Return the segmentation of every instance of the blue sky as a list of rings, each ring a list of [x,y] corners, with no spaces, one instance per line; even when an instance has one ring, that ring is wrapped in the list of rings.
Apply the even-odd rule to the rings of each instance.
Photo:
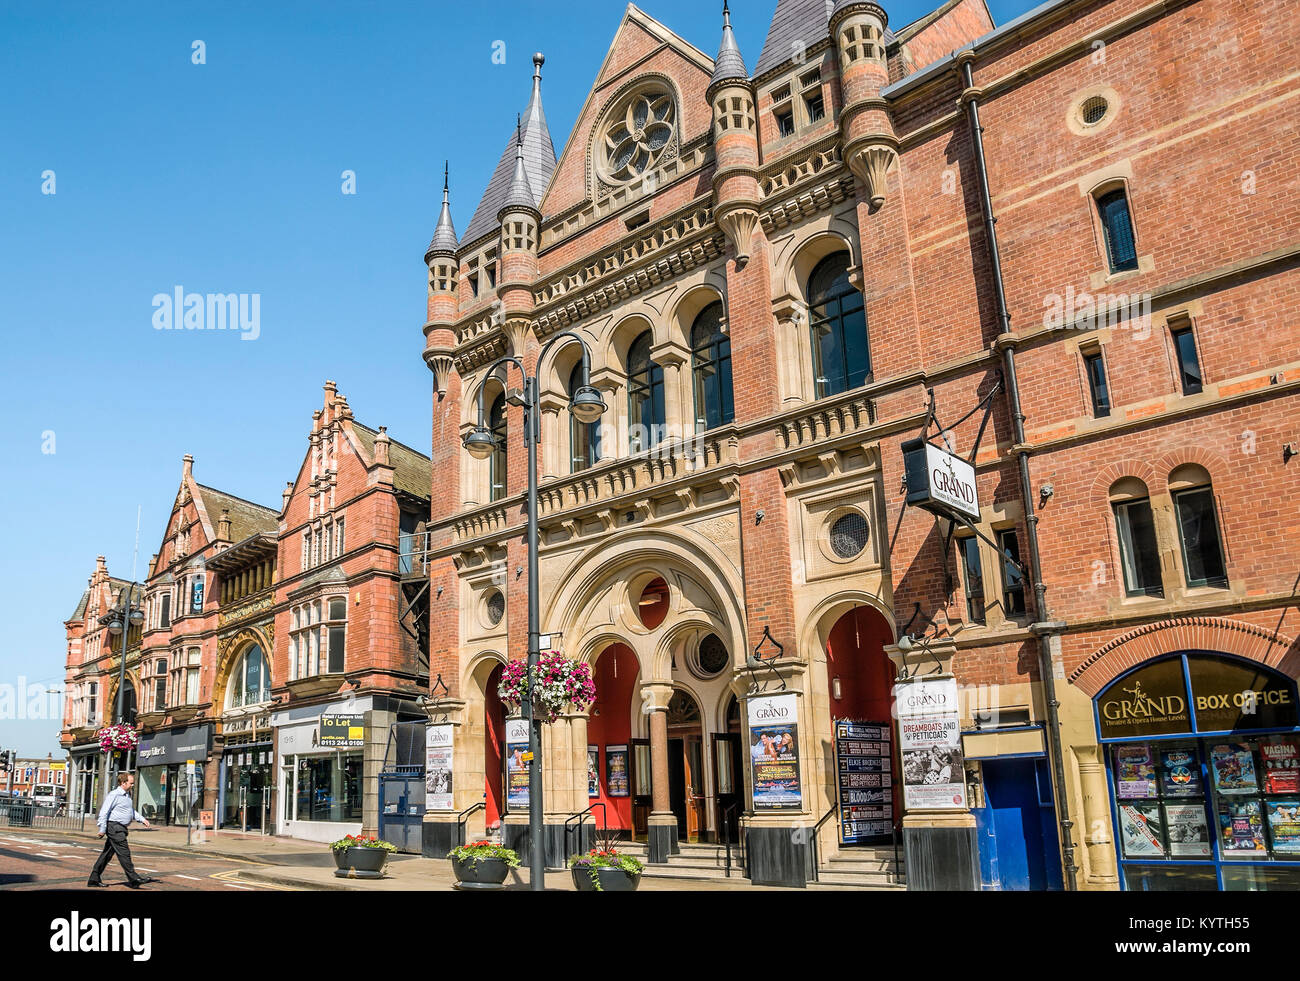
[[[10,3],[0,9],[5,58],[0,64],[0,329],[3,333],[0,511],[0,579],[7,616],[0,638],[0,685],[62,685],[66,618],[71,613],[100,553],[115,576],[130,576],[140,510],[139,576],[158,545],[186,452],[193,454],[198,481],[273,507],[297,469],[324,380],[335,378],[360,420],[424,451],[429,443],[431,379],[421,360],[426,278],[422,262],[440,202],[443,159],[451,158],[453,215],[462,233],[530,90],[532,51],[545,52],[544,102],[557,152],[561,149],[625,8],[609,0],[498,0],[492,3]],[[250,342],[236,332],[155,330],[153,296],[186,292],[260,294],[260,337]],[[645,0],[641,8],[711,55],[718,46],[721,5],[697,0]],[[0,746],[28,754],[57,753],[59,721],[0,718]],[[734,0],[733,21],[746,63],[753,68],[777,0]],[[900,0],[885,5],[895,26],[922,16],[940,0]],[[1033,6],[1032,0],[992,0],[999,25]],[[193,41],[204,41],[206,64],[192,64]],[[342,194],[343,171],[354,171],[356,194]],[[493,64],[493,44],[505,42],[505,64]]]

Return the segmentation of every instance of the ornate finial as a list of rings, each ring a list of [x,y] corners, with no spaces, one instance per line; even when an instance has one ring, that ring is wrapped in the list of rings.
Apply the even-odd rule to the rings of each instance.
[[[532,59],[535,66],[534,78],[540,78],[541,68],[545,62],[545,58],[542,52],[535,52]]]
[[[444,199],[447,198],[449,191],[449,160],[445,160],[444,171]]]

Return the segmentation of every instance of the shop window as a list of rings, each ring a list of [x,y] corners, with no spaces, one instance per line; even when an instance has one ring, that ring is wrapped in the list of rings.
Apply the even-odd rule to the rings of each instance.
[[[1203,587],[1227,588],[1226,568],[1216,513],[1213,490],[1209,483],[1209,474],[1201,466],[1187,465],[1174,471],[1170,478],[1186,582],[1188,588]]]
[[[1020,552],[1017,533],[1013,528],[997,532],[997,543],[1004,557],[1001,564],[1002,570],[1003,615],[1007,618],[1024,615],[1026,610],[1024,578],[1017,564],[1020,560]]]
[[[669,604],[669,590],[664,578],[658,577],[647,584],[641,592],[638,602],[638,615],[643,625],[650,630],[654,630],[663,622],[667,615]]]
[[[1084,361],[1092,407],[1094,417],[1100,418],[1109,416],[1111,407],[1105,367],[1100,349],[1084,354]]]
[[[362,753],[357,752],[319,757],[297,757],[295,819],[299,821],[343,822],[360,822],[362,818]],[[286,788],[290,780],[286,774]]]
[[[599,458],[600,448],[600,422],[583,424],[570,412],[570,439],[571,473],[577,473],[594,465]],[[571,401],[582,384],[582,365],[580,360],[574,366],[569,376],[567,393]]]
[[[495,501],[505,497],[507,485],[507,418],[505,393],[501,392],[492,403],[489,418],[489,424],[495,444],[490,458],[489,477],[489,501]]]
[[[731,422],[734,417],[730,341],[723,329],[723,304],[719,301],[708,305],[695,319],[691,333],[692,365],[697,432],[703,432]]]
[[[651,357],[652,333],[646,330],[632,343],[627,356],[629,413],[629,451],[634,454],[653,448],[663,438],[666,419],[664,377],[663,369]]]
[[[1203,388],[1203,379],[1196,348],[1194,332],[1189,322],[1183,318],[1172,323],[1170,335],[1174,350],[1181,390],[1184,395],[1200,394]]]
[[[1135,238],[1126,191],[1121,187],[1102,194],[1096,200],[1106,248],[1109,271],[1113,273],[1138,269]]]
[[[835,395],[864,385],[870,377],[870,361],[863,294],[849,282],[850,256],[848,252],[838,252],[822,260],[814,270],[808,284],[809,316],[817,398]]]
[[[957,548],[961,563],[963,584],[966,601],[967,618],[969,622],[981,624],[986,622],[984,586],[978,537],[971,535],[957,539]]]

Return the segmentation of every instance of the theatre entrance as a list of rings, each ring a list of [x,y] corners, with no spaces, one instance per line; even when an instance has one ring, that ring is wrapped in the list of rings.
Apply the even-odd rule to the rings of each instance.
[[[687,692],[678,688],[671,697],[668,708],[668,762],[670,806],[677,819],[679,840],[700,841],[707,831],[705,815],[708,799],[704,765],[705,760],[701,713],[698,704]]]

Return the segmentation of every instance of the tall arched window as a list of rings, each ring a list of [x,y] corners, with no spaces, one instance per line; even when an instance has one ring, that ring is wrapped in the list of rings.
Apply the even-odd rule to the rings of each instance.
[[[1175,469],[1169,476],[1168,485],[1172,495],[1180,543],[1186,584],[1189,588],[1202,587],[1228,588],[1226,566],[1210,475],[1206,469],[1196,464],[1185,464]]]
[[[265,656],[259,645],[254,644],[247,649],[231,673],[227,696],[227,708],[236,708],[243,705],[256,704],[270,700],[270,678]]]
[[[664,370],[651,359],[652,333],[646,330],[632,343],[628,356],[629,438],[630,452],[637,453],[657,445],[662,436],[665,422]]]
[[[570,444],[571,472],[576,473],[594,465],[600,456],[599,422],[584,424],[570,413]],[[571,371],[568,381],[568,395],[571,400],[582,384],[582,364],[580,360]]]
[[[816,398],[842,393],[865,384],[871,371],[863,295],[849,281],[850,256],[848,252],[838,252],[823,259],[813,271],[808,286],[808,297]]]
[[[496,445],[490,458],[489,481],[489,500],[493,501],[503,498],[506,494],[507,448],[507,420],[505,395],[503,391],[494,400],[490,411],[489,424]]]
[[[734,416],[732,386],[730,340],[722,329],[723,307],[722,302],[713,302],[696,317],[691,333],[691,340],[696,420],[696,431],[701,432],[732,422]]]

